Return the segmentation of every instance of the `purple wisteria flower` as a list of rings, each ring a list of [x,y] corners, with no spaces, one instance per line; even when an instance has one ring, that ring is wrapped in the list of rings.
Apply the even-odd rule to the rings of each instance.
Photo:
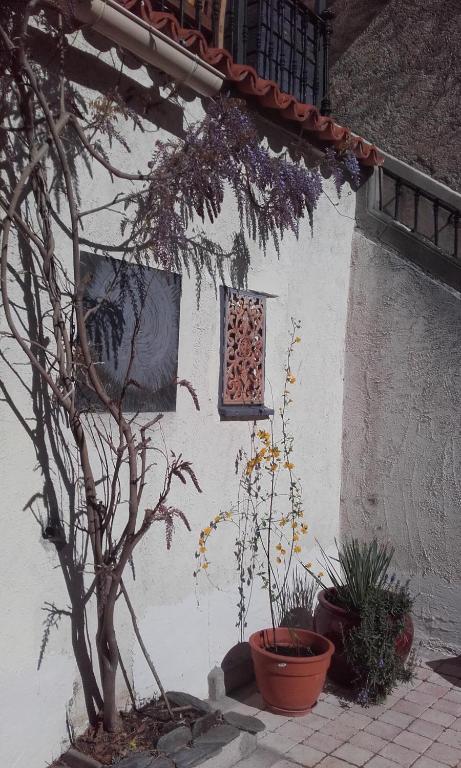
[[[157,142],[148,187],[139,200],[132,236],[139,252],[147,250],[153,258],[167,268],[177,263],[191,243],[186,231],[196,217],[213,222],[222,210],[226,186],[234,192],[239,212],[241,232],[245,228],[264,250],[271,238],[277,248],[285,233],[291,232],[298,238],[300,221],[307,216],[312,226],[312,216],[323,190],[321,174],[318,169],[310,170],[301,162],[295,163],[282,156],[274,156],[262,145],[255,127],[248,113],[236,99],[220,98],[210,104],[207,114],[202,122],[187,129],[183,142]],[[326,162],[334,177],[338,195],[345,178],[344,161],[339,161],[333,149],[326,152]],[[348,158],[348,172],[358,174],[353,159]]]

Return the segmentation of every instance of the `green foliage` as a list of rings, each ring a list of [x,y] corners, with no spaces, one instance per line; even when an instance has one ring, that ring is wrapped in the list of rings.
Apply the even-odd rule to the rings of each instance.
[[[296,626],[302,611],[305,617],[312,617],[315,599],[318,587],[315,581],[309,577],[305,571],[301,573],[296,569],[292,576],[291,585],[286,581],[283,585],[275,605],[276,620],[277,626]]]
[[[405,628],[405,617],[412,611],[413,601],[407,584],[401,585],[393,575],[389,577],[389,570],[395,549],[388,544],[380,544],[375,537],[370,543],[351,538],[338,547],[338,557],[331,557],[320,547],[323,559],[322,565],[335,591],[328,592],[328,599],[348,611],[358,614],[360,621],[356,627],[343,633],[343,642],[345,654],[354,674],[354,678],[351,682],[357,687],[357,701],[364,706],[383,701],[397,684],[411,679],[415,660],[413,654],[406,663],[396,652],[396,640]],[[321,586],[326,587],[315,574],[310,572]]]
[[[394,548],[386,544],[379,544],[375,538],[369,543],[361,542],[357,539],[353,538],[344,542],[338,549],[338,557],[334,558],[327,555],[322,547],[321,550],[324,561],[323,566],[336,592],[335,597],[338,604],[349,610],[360,612],[370,593],[384,589],[386,584],[388,570],[394,554]]]
[[[405,628],[405,617],[411,609],[412,601],[407,585],[401,586],[398,582],[390,585],[385,589],[372,589],[366,596],[360,610],[360,625],[344,634],[343,640],[346,657],[356,676],[353,682],[358,688],[357,701],[364,706],[382,702],[392,691],[399,682],[407,682],[412,680],[416,654],[411,654],[408,661],[404,661],[396,650],[396,641]]]

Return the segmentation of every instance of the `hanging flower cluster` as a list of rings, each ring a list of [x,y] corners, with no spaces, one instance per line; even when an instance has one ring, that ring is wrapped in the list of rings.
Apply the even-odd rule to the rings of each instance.
[[[137,200],[138,204],[131,236],[140,253],[147,254],[167,268],[177,265],[188,251],[194,238],[187,229],[195,217],[213,222],[222,211],[226,186],[233,190],[239,211],[241,230],[244,226],[264,251],[272,239],[277,249],[285,234],[290,231],[298,238],[300,221],[307,216],[312,226],[312,216],[323,190],[320,168],[309,169],[301,162],[292,162],[284,156],[275,156],[262,144],[250,116],[239,100],[221,97],[210,103],[207,114],[202,122],[187,129],[183,141],[157,141],[148,187]],[[325,168],[334,173],[337,190],[358,168],[357,158],[346,151],[339,155],[330,149],[325,156]],[[126,215],[122,228],[133,221],[132,215]]]

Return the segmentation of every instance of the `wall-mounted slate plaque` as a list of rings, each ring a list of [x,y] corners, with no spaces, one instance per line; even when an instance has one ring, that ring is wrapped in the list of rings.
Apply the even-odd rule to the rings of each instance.
[[[98,361],[98,371],[109,395],[117,402],[124,390],[123,405],[126,412],[174,411],[176,407],[176,388],[175,380],[177,375],[181,280],[179,275],[95,254],[82,254],[82,275],[86,285],[84,300],[87,317],[87,329],[94,359]],[[80,375],[79,407],[98,407],[98,400],[85,382],[85,370]]]

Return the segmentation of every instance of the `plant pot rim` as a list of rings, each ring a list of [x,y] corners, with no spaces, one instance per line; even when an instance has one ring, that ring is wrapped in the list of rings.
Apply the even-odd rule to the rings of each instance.
[[[319,592],[318,597],[318,601],[321,605],[337,615],[342,616],[355,617],[359,618],[359,614],[355,611],[350,610],[337,605],[332,602],[327,598],[327,594],[332,594],[337,592],[336,587],[329,587]]]
[[[302,639],[307,640],[314,640],[318,639],[326,645],[326,650],[322,653],[311,656],[298,657],[288,656],[281,654],[275,654],[265,649],[259,642],[262,633],[272,633],[273,629],[271,627],[258,630],[250,635],[249,640],[250,647],[256,650],[267,658],[278,662],[282,659],[288,663],[298,664],[310,664],[325,660],[330,659],[335,650],[334,644],[325,636],[310,630],[296,629]],[[282,630],[287,630],[287,628],[276,628],[276,632]]]

